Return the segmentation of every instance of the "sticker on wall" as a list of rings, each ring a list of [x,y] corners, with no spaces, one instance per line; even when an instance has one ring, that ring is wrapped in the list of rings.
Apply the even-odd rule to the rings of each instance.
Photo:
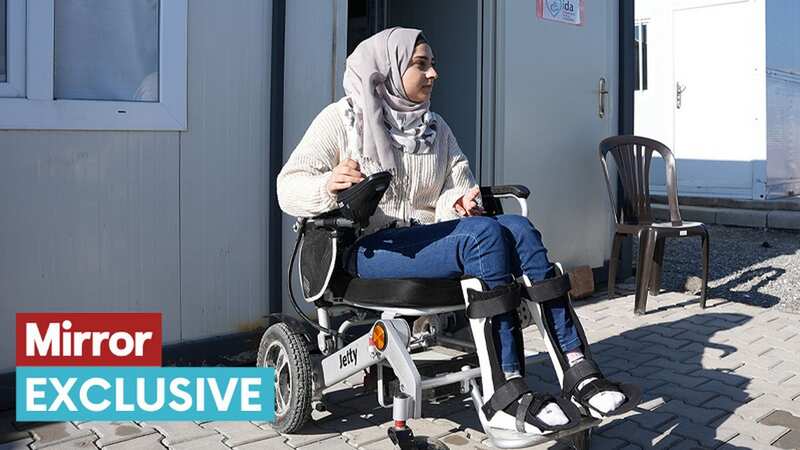
[[[580,26],[583,24],[584,17],[584,0],[537,0],[537,16],[542,19],[560,22]]]

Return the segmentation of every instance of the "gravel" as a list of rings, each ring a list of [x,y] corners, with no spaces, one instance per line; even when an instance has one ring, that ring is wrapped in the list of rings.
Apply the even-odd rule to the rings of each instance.
[[[800,314],[800,232],[733,227],[710,225],[710,255],[709,298],[719,298],[764,307],[776,307],[783,311]],[[702,270],[701,247],[699,238],[667,239],[665,246],[664,269],[662,275],[661,290],[699,293]],[[634,265],[636,265],[638,245],[634,242]]]

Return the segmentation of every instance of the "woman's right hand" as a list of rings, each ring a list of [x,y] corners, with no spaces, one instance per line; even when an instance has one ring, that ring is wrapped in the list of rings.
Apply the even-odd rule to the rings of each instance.
[[[329,193],[335,194],[339,191],[346,189],[361,181],[366,177],[359,171],[359,164],[355,161],[351,159],[346,159],[341,162],[333,169],[332,174],[329,178],[326,186]]]

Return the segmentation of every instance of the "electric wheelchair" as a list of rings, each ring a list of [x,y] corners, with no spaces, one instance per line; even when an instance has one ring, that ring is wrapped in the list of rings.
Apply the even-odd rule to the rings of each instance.
[[[391,181],[391,174],[381,171],[337,195],[339,209],[313,218],[299,218],[293,229],[298,235],[287,272],[290,297],[298,317],[281,315],[263,334],[258,353],[257,366],[275,368],[276,417],[273,427],[281,433],[296,433],[310,420],[312,407],[324,408],[323,391],[364,370],[374,381],[379,405],[391,409],[395,425],[386,431],[399,449],[443,448],[441,442],[416,440],[406,420],[421,417],[424,393],[445,389],[469,393],[482,426],[492,445],[499,448],[522,448],[557,438],[580,450],[589,448],[592,429],[602,418],[586,404],[575,405],[561,398],[557,399],[562,409],[572,408],[575,412],[568,426],[552,429],[544,434],[525,433],[517,413],[517,430],[490,427],[488,419],[515,401],[539,404],[556,398],[530,393],[522,380],[499,382],[489,324],[493,315],[516,309],[522,328],[535,324],[541,333],[564,392],[571,392],[586,377],[600,372],[592,362],[572,371],[557,347],[540,304],[568,293],[570,285],[559,264],[557,279],[533,285],[525,276],[519,282],[528,293],[515,301],[501,294],[488,299],[483,283],[477,278],[449,279],[361,279],[352,277],[343,267],[342,256],[361,234]],[[528,189],[519,185],[481,187],[485,215],[503,214],[502,200],[517,201],[523,215],[527,216]],[[436,345],[464,352],[464,356],[436,367],[423,366],[415,357]],[[295,299],[291,273],[297,259],[304,300],[316,306],[316,321],[307,316]],[[623,410],[633,409],[641,397],[635,386],[615,384],[628,398]],[[547,360],[547,355],[525,356],[526,364]],[[578,335],[588,344],[577,320]]]

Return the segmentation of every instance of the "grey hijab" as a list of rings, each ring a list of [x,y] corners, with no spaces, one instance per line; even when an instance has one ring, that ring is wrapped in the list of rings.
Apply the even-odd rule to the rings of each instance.
[[[436,134],[435,120],[429,110],[430,102],[416,103],[408,99],[401,78],[411,59],[418,37],[423,36],[421,30],[396,27],[384,30],[361,42],[347,59],[343,82],[345,93],[356,112],[362,114],[362,145],[364,157],[377,162],[382,169],[393,171],[396,167],[393,148],[412,153],[425,153],[431,150]]]

